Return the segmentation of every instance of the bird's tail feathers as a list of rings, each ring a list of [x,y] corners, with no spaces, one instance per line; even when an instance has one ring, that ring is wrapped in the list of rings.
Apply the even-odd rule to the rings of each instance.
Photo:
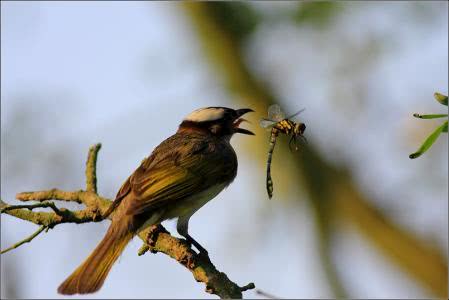
[[[98,291],[101,287],[111,268],[114,263],[118,258],[134,235],[130,228],[123,223],[115,223],[113,222],[103,239],[89,256],[58,288],[58,293],[67,295],[92,293]]]

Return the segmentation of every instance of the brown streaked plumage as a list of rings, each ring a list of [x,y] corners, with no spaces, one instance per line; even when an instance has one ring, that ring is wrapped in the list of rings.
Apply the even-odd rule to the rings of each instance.
[[[188,222],[193,213],[210,200],[234,180],[237,172],[237,157],[229,141],[233,133],[253,134],[249,131],[238,127],[241,121],[240,116],[252,110],[248,109],[236,110],[219,107],[211,107],[193,112],[182,122],[176,134],[162,142],[141,164],[120,188],[115,201],[117,205],[109,228],[105,236],[89,257],[59,286],[58,292],[64,294],[82,294],[95,292],[101,287],[112,266],[134,235],[148,226],[173,218],[178,218],[177,231],[199,250],[206,253],[205,249],[188,234]]]

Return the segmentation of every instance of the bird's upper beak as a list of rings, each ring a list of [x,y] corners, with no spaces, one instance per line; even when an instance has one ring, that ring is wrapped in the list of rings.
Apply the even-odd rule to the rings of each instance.
[[[246,129],[240,128],[239,129],[239,125],[243,122],[248,122],[248,121],[242,118],[239,118],[243,115],[249,112],[254,112],[254,110],[247,108],[243,109],[240,109],[236,110],[237,116],[238,116],[236,120],[235,120],[233,124],[234,126],[234,132],[236,133],[240,133],[250,135],[255,135],[254,133]]]

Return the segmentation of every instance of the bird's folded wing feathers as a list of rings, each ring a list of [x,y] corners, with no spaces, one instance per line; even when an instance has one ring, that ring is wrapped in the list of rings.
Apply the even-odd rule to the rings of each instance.
[[[118,196],[127,194],[130,192],[135,195],[131,204],[127,210],[127,214],[139,214],[186,198],[201,191],[205,190],[217,183],[227,171],[226,164],[220,156],[211,153],[206,156],[201,154],[169,156],[153,165],[145,162],[130,176],[120,190]]]

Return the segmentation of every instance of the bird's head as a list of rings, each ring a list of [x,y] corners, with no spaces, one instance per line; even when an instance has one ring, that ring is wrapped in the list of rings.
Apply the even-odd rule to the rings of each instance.
[[[207,107],[205,108],[197,109],[185,117],[179,128],[180,131],[185,130],[187,131],[192,130],[207,132],[216,136],[230,139],[231,136],[235,133],[240,133],[250,135],[254,135],[254,133],[248,130],[239,127],[240,124],[245,121],[241,116],[249,112],[253,112],[253,109],[238,109],[236,110],[224,107]]]

